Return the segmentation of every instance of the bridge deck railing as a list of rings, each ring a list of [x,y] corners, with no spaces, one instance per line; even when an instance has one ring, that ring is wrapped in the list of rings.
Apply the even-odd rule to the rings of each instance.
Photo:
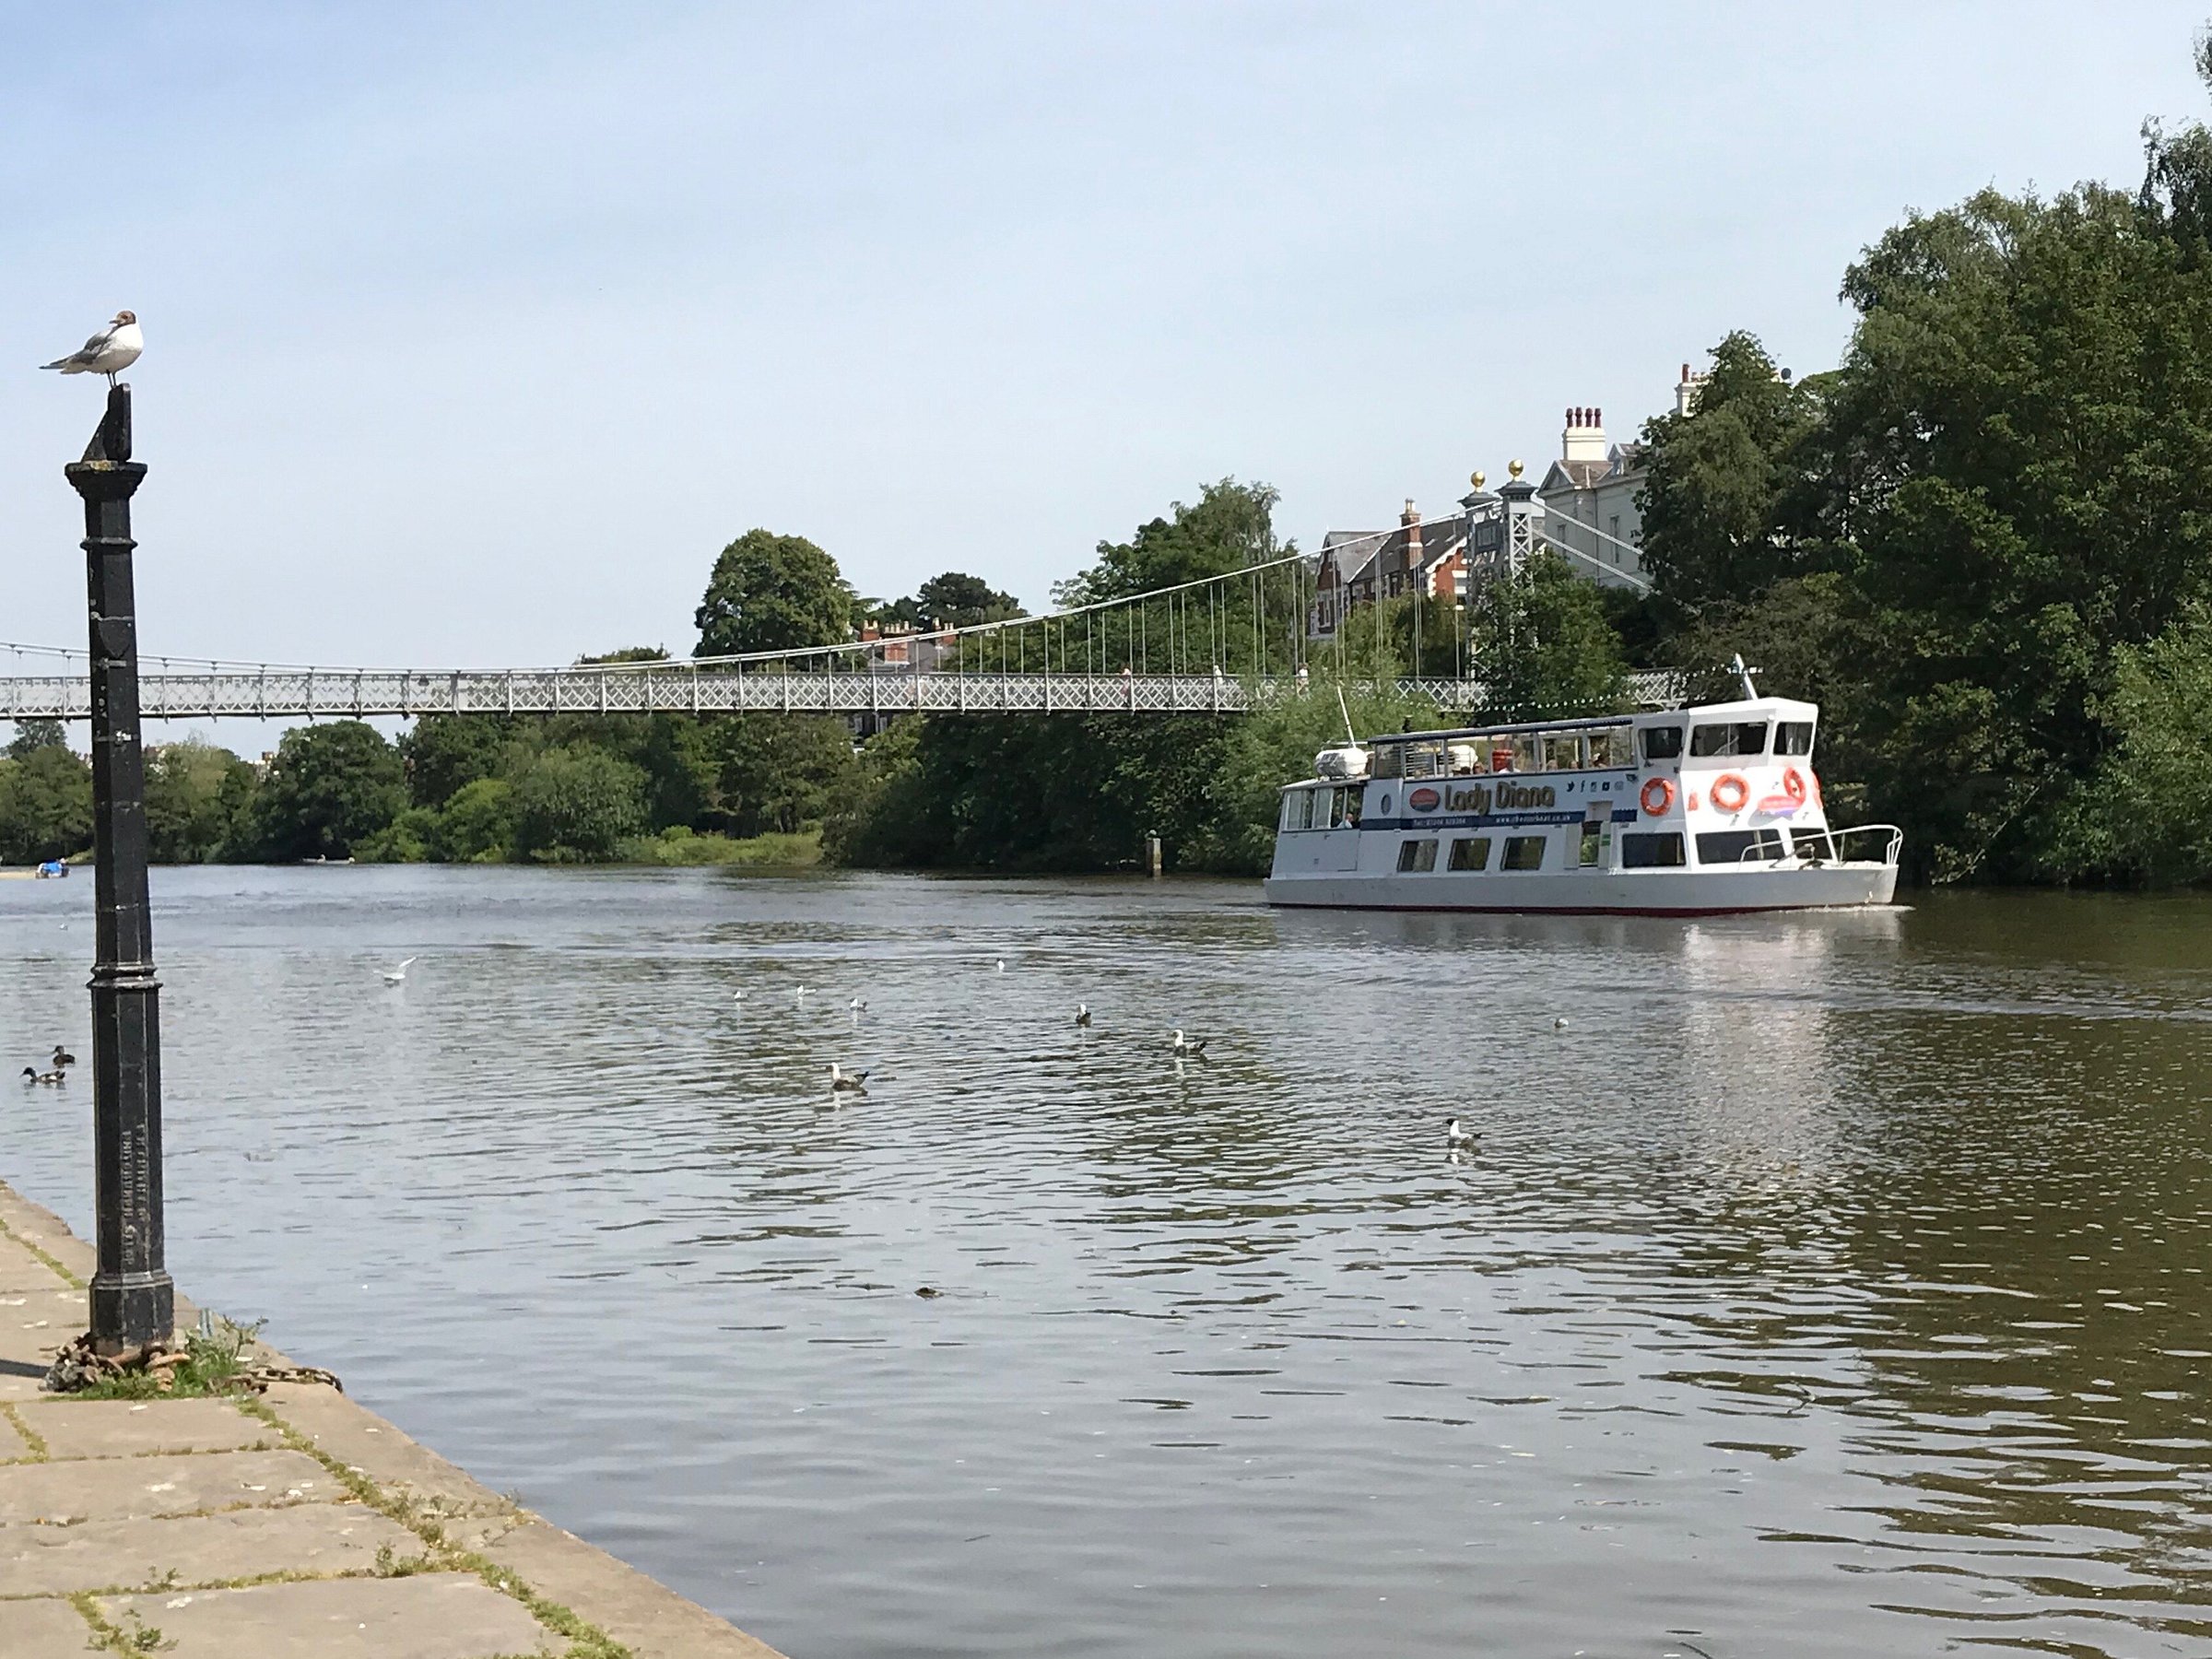
[[[947,673],[742,673],[671,664],[533,670],[372,671],[279,668],[145,673],[140,683],[142,714],[147,719],[409,716],[440,713],[808,712],[843,715],[918,712],[1042,713],[1066,712],[1242,713],[1290,696],[1326,690],[1288,676],[966,674]],[[89,681],[74,676],[0,677],[0,719],[84,719],[89,715]],[[1448,712],[1475,712],[1487,705],[1486,685],[1475,680],[1409,678],[1395,682],[1401,690],[1428,698]],[[1647,672],[1630,677],[1630,699],[1644,706],[1669,706],[1682,699],[1680,676]]]

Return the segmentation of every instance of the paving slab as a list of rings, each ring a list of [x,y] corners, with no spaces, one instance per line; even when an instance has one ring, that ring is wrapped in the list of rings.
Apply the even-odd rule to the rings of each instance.
[[[0,1464],[6,1463],[35,1455],[33,1449],[6,1416],[0,1416]]]
[[[65,1286],[65,1282],[25,1244],[13,1238],[0,1233],[0,1294],[31,1289],[45,1290]]]
[[[382,1547],[399,1561],[419,1559],[427,1547],[415,1534],[360,1504],[308,1504],[170,1519],[91,1522],[67,1526],[0,1526],[0,1596],[149,1589],[157,1584],[200,1585],[281,1573],[333,1575],[371,1571]],[[9,1618],[6,1604],[0,1604],[0,1626]]]
[[[34,1600],[0,1606],[0,1659],[88,1659],[88,1655],[105,1651],[95,1647],[91,1628],[73,1606],[59,1600]]]
[[[54,1351],[85,1332],[88,1312],[87,1292],[65,1287],[0,1291],[0,1358],[45,1365],[50,1362]]]
[[[320,1384],[277,1383],[267,1389],[263,1400],[278,1417],[326,1455],[366,1476],[394,1495],[414,1500],[431,1514],[505,1514],[515,1506],[336,1390]]]
[[[548,1586],[544,1593],[629,1648],[637,1659],[780,1659],[775,1651],[609,1555],[533,1515],[482,1552],[534,1585]]]
[[[267,1585],[228,1591],[150,1594],[101,1599],[101,1610],[121,1629],[159,1630],[159,1651],[176,1659],[488,1659],[492,1655],[557,1653],[569,1645],[542,1628],[523,1606],[470,1574],[423,1574],[405,1578],[338,1580]]]
[[[283,1443],[277,1431],[219,1398],[147,1401],[73,1401],[65,1398],[17,1406],[23,1422],[44,1441],[53,1460],[135,1456],[161,1452],[181,1453],[225,1451],[258,1447],[276,1449]]]
[[[0,1465],[0,1527],[30,1523],[63,1525],[89,1521],[175,1515],[243,1506],[276,1507],[284,1503],[339,1500],[347,1493],[325,1468],[303,1453],[287,1450]]]
[[[77,1238],[56,1214],[18,1194],[11,1189],[0,1188],[0,1226],[55,1260],[67,1271],[88,1283],[98,1263],[93,1247]]]

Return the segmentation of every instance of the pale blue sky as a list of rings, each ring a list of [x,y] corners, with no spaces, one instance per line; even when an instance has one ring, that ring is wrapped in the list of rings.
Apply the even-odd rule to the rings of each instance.
[[[1910,206],[1942,207],[1977,188],[2139,178],[2141,119],[2202,113],[2187,48],[2210,3],[2111,6],[980,5],[0,7],[0,638],[82,642],[78,509],[59,474],[97,419],[100,382],[35,373],[123,305],[139,312],[149,345],[138,369],[142,635],[148,650],[345,664],[532,665],[635,641],[689,650],[691,611],[719,546],[756,524],[813,536],[866,594],[895,594],[949,565],[1040,601],[1093,547],[1223,474],[1274,482],[1287,534],[1387,523],[1405,496],[1445,511],[1472,467],[1553,454],[1562,406],[1602,405],[1616,436],[1666,404],[1678,364],[1743,325],[1801,372],[1833,363],[1849,321],[1834,297],[1844,264]]]

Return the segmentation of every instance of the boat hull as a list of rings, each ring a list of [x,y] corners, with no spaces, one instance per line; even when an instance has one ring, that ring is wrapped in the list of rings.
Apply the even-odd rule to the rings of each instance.
[[[1516,873],[1322,873],[1269,876],[1264,890],[1269,902],[1283,907],[1428,911],[1687,915],[1883,905],[1893,901],[1898,872],[1893,864],[1851,863],[1809,866],[1772,865],[1745,870],[1713,868]]]

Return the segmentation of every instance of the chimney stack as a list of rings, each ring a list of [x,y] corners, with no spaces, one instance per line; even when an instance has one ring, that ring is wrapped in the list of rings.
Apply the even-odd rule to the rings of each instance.
[[[1567,425],[1562,436],[1562,460],[1569,463],[1584,462],[1602,462],[1606,457],[1606,441],[1600,411],[1591,406],[1572,406],[1567,410]]]

